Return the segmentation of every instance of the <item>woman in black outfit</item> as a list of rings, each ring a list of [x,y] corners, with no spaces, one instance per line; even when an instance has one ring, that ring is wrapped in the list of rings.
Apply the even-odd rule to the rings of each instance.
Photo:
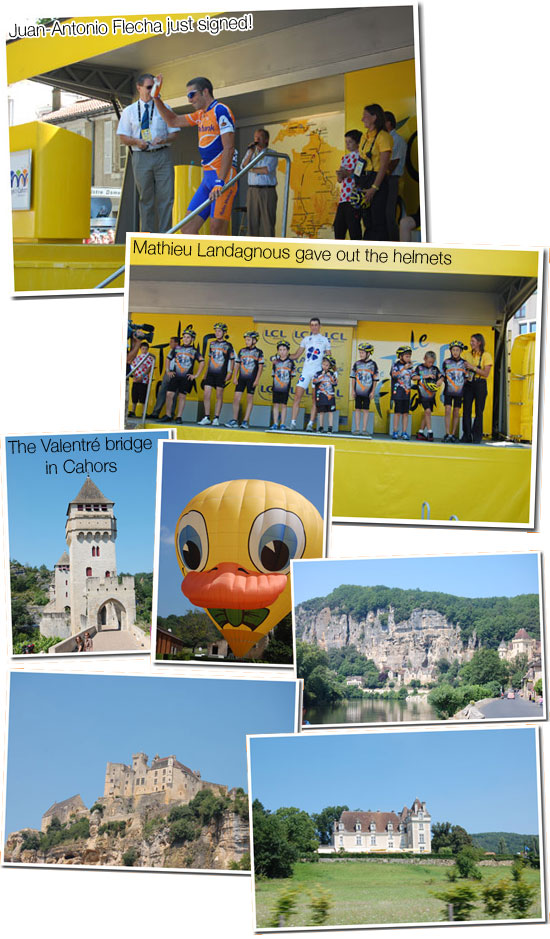
[[[469,377],[464,386],[462,427],[463,431],[461,442],[478,444],[482,442],[483,434],[483,413],[487,396],[487,379],[490,373],[493,363],[491,356],[485,350],[485,340],[482,334],[476,333],[471,336],[470,340],[471,350],[463,353],[463,359],[467,362],[469,370]],[[472,426],[472,407],[475,402],[475,417]]]

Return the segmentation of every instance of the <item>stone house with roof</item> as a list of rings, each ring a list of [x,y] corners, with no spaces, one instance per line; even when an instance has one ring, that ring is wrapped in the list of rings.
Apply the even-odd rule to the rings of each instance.
[[[132,799],[135,805],[145,797],[154,796],[155,801],[166,803],[191,801],[200,790],[209,789],[217,796],[227,794],[227,786],[202,780],[200,771],[191,769],[182,763],[173,755],[161,758],[157,753],[150,764],[147,754],[140,752],[132,756],[132,765],[108,762],[106,766],[104,793],[101,801],[112,805],[114,812],[107,810],[106,815],[112,815],[117,809],[117,802],[122,799]]]
[[[83,815],[88,815],[88,811],[80,795],[78,794],[58,803],[55,803],[43,814],[41,822],[41,831],[45,834],[55,816],[62,824],[66,824],[73,816],[73,820]]]
[[[502,641],[498,648],[499,658],[512,663],[519,655],[526,654],[529,660],[535,656],[540,656],[541,652],[541,641],[529,636],[528,632],[524,628],[520,628],[509,642]]]
[[[400,813],[379,811],[344,811],[333,825],[332,841],[329,849],[323,848],[323,852],[336,852],[340,850],[351,852],[380,853],[378,854],[406,852],[418,854],[431,852],[431,817],[426,808],[426,803],[415,799],[410,808],[404,807]]]

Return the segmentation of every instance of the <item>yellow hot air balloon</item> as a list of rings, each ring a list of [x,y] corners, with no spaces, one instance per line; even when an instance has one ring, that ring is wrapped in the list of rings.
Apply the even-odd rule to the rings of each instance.
[[[176,552],[183,577],[182,592],[193,605],[202,607],[227,641],[235,656],[242,657],[291,611],[290,561],[304,557],[313,558],[321,557],[323,548],[323,520],[314,505],[301,494],[283,485],[266,480],[232,480],[209,487],[192,498],[179,516],[175,533]]]

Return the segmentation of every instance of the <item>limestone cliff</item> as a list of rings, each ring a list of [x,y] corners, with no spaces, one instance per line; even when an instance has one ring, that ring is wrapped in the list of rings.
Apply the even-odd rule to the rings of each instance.
[[[297,606],[295,617],[297,638],[303,642],[317,645],[326,651],[353,646],[362,654],[373,661],[380,670],[404,671],[431,670],[439,658],[462,662],[471,658],[476,646],[475,636],[465,646],[461,638],[460,626],[449,622],[443,614],[431,609],[414,609],[407,619],[396,622],[393,608],[371,610],[364,617],[355,619],[353,615],[338,608],[325,607],[314,611],[304,606]]]
[[[249,829],[244,800],[233,792],[225,800],[224,808],[211,818],[189,822],[187,830],[178,829],[169,816],[174,809],[174,802],[170,805],[150,803],[145,812],[142,806],[132,806],[132,800],[127,800],[126,811],[117,813],[117,821],[105,822],[101,810],[88,811],[86,817],[89,824],[89,835],[51,845],[43,833],[28,828],[8,835],[5,850],[5,861],[13,863],[59,865],[124,866],[156,868],[187,868],[213,870],[226,870],[243,861],[249,850]]]

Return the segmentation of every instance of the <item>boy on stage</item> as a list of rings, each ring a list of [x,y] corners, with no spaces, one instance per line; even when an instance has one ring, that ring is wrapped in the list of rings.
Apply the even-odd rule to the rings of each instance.
[[[290,343],[283,339],[277,346],[277,355],[271,358],[272,366],[272,386],[273,420],[270,430],[286,430],[286,421],[288,397],[291,390],[291,381],[295,374],[296,368],[294,361],[289,357]]]
[[[354,412],[352,420],[352,434],[361,434],[366,435],[368,415],[371,401],[374,397],[376,386],[379,379],[379,371],[376,363],[371,357],[375,347],[366,341],[358,344],[359,358],[352,366],[350,375],[351,381],[351,394],[355,402]]]
[[[245,347],[241,348],[235,359],[235,367],[233,377],[233,382],[236,387],[233,402],[233,419],[226,423],[226,427],[235,428],[239,426],[238,421],[239,407],[243,392],[247,390],[247,402],[245,416],[240,426],[244,429],[248,429],[250,416],[253,404],[255,390],[258,385],[265,363],[263,352],[256,345],[260,334],[255,331],[249,331],[244,334]]]
[[[392,366],[390,371],[391,383],[391,396],[394,407],[393,428],[392,439],[410,440],[407,431],[411,392],[414,367],[411,361],[412,351],[411,346],[400,346],[396,351],[397,359]],[[398,430],[401,423],[401,434]]]
[[[450,356],[445,359],[442,364],[442,369],[445,382],[444,400],[445,408],[445,426],[446,432],[443,442],[453,443],[457,441],[458,426],[464,391],[464,387],[468,372],[468,364],[462,356],[462,352],[467,348],[461,341],[457,340],[449,343]]]
[[[204,405],[205,415],[199,423],[202,426],[210,425],[219,426],[219,418],[223,403],[223,396],[226,379],[230,378],[233,368],[235,356],[233,346],[228,340],[226,324],[218,322],[214,326],[215,338],[211,341],[208,352],[207,367],[207,373],[204,380]],[[212,388],[215,388],[215,409],[214,420],[210,420],[210,413]]]
[[[416,436],[420,440],[433,441],[433,435],[431,421],[433,409],[436,402],[437,388],[444,384],[444,380],[439,368],[435,365],[436,355],[433,351],[426,351],[423,363],[416,366],[414,370],[413,380],[417,382],[420,403],[424,410],[420,426]]]
[[[335,389],[337,385],[337,380],[336,363],[333,357],[329,356],[324,356],[322,362],[322,366],[313,379],[313,385],[315,398],[315,402],[318,418],[318,425],[317,429],[319,433],[324,433],[324,415],[328,413],[328,423],[327,432],[331,433],[333,429],[333,424],[334,412],[336,408]]]
[[[185,329],[182,335],[181,342],[174,351],[172,358],[172,367],[170,383],[166,395],[166,414],[163,422],[170,422],[174,421],[173,408],[174,397],[176,399],[177,412],[174,423],[181,424],[183,410],[185,406],[187,394],[192,390],[193,382],[198,379],[204,368],[204,358],[193,344],[197,335],[190,324]],[[197,373],[193,374],[194,362],[200,363]]]

